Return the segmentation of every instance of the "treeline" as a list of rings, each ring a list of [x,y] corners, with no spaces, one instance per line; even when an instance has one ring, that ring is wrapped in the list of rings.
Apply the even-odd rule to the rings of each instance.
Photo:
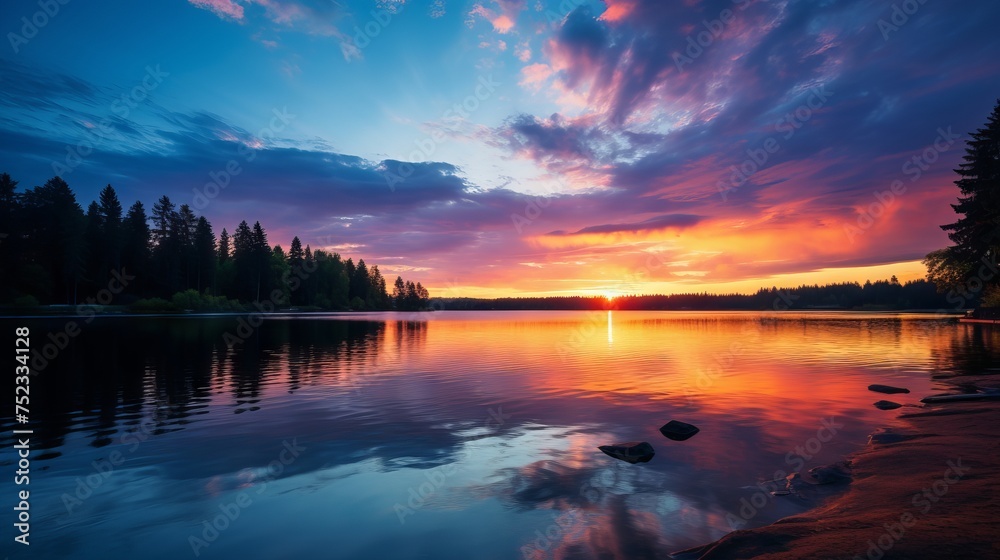
[[[894,275],[891,279],[863,283],[837,283],[826,285],[803,285],[796,288],[763,288],[752,294],[716,294],[700,293],[665,295],[644,295],[622,296],[609,300],[603,297],[556,297],[481,299],[465,298],[436,299],[431,302],[434,309],[463,310],[602,310],[606,309],[627,310],[748,310],[753,311],[827,309],[852,310],[902,310],[913,309],[936,310],[956,310],[962,307],[962,301],[950,300],[947,295],[938,293],[934,284],[925,280],[911,281],[901,285]]]
[[[243,303],[270,301],[273,306],[346,310],[417,310],[427,308],[430,296],[423,285],[397,277],[390,287],[377,267],[319,249],[314,251],[295,236],[287,252],[279,245],[270,246],[262,224],[241,222],[231,234],[224,228],[217,238],[209,221],[185,204],[177,206],[165,195],[154,204],[148,216],[143,203],[136,201],[125,212],[114,189],[108,184],[84,212],[66,181],[56,176],[41,186],[17,192],[17,182],[5,173],[0,174],[0,303],[17,305],[107,303],[111,291],[115,304],[130,304],[140,309],[243,310]]]

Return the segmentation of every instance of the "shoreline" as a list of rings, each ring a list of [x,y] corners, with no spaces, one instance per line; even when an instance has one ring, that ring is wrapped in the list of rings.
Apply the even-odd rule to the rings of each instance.
[[[269,316],[317,316],[340,315],[368,315],[392,313],[403,314],[427,314],[439,312],[472,313],[509,313],[526,311],[533,312],[578,312],[582,313],[612,311],[623,313],[642,312],[681,313],[762,313],[779,315],[784,314],[816,314],[833,313],[863,315],[921,315],[929,318],[959,323],[974,322],[973,320],[963,320],[963,312],[925,309],[881,310],[821,309],[758,310],[740,309],[672,309],[668,310],[658,309],[611,310],[603,309],[533,309],[513,310],[499,309],[479,310],[457,309],[430,309],[402,311],[392,310],[295,310],[289,309],[266,312],[253,309],[242,311],[213,311],[134,312],[126,309],[104,310],[92,310],[88,313],[38,313],[36,309],[31,309],[34,313],[9,313],[0,308],[0,319],[43,319],[50,318],[63,319],[107,317],[130,317],[139,318],[162,317],[207,317],[244,316],[250,314]],[[989,324],[1000,322],[989,320],[978,320],[978,322]]]
[[[907,407],[897,409],[898,427],[876,429],[865,448],[846,457],[851,465],[853,479],[845,492],[801,514],[783,518],[767,526],[731,532],[715,542],[675,552],[672,557],[679,560],[710,560],[756,558],[771,560],[825,559],[852,560],[968,558],[1000,558],[1000,541],[996,538],[1000,524],[996,519],[997,490],[1000,485],[1000,400],[930,403],[918,409]],[[974,388],[1000,388],[1000,379],[995,374],[937,379],[950,385],[948,394],[968,392]]]

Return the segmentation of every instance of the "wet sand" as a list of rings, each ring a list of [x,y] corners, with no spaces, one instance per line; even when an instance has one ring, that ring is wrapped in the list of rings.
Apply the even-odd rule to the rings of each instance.
[[[802,515],[785,518],[762,528],[736,531],[713,543],[674,554],[674,558],[708,560],[746,558],[775,559],[847,559],[856,560],[903,559],[1000,558],[1000,400],[927,404],[923,408],[905,407],[885,413],[900,418],[886,436],[878,436],[866,448],[850,457],[853,479],[846,493]],[[954,378],[954,394],[973,385],[984,388],[1000,387],[1000,377]],[[887,396],[872,393],[873,400]]]

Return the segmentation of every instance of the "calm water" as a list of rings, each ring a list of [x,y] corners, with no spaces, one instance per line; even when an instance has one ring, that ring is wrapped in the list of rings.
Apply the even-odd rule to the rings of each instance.
[[[905,315],[622,312],[440,312],[429,314],[270,318],[252,332],[239,329],[238,317],[104,318],[93,321],[32,382],[31,549],[10,542],[15,498],[12,408],[3,407],[0,497],[4,555],[14,558],[136,558],[161,559],[198,558],[364,558],[381,559],[648,558],[720,538],[733,520],[747,517],[748,528],[813,507],[824,494],[771,498],[753,512],[745,504],[764,501],[755,485],[779,472],[831,463],[863,446],[871,429],[892,423],[897,411],[877,411],[868,383],[907,385],[914,393],[888,397],[908,405],[940,387],[938,377],[982,372],[1000,363],[1000,330]],[[646,439],[657,449],[653,461],[632,466],[597,451],[599,444]],[[32,346],[41,351],[48,330],[62,330],[66,319],[0,320],[12,348],[14,326],[32,326]],[[657,428],[672,418],[695,423],[702,432],[686,442],[668,441]],[[816,432],[832,419],[837,434],[820,444]],[[230,350],[224,339],[226,332],[247,337]]]

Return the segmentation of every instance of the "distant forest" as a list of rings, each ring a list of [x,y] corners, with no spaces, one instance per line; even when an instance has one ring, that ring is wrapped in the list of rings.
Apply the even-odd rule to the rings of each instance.
[[[925,280],[911,281],[901,285],[894,276],[890,279],[863,283],[839,283],[822,286],[808,285],[784,289],[775,288],[761,289],[752,295],[738,294],[690,294],[622,296],[609,300],[603,297],[554,297],[483,299],[463,298],[431,299],[431,307],[435,309],[464,310],[602,310],[606,309],[625,310],[794,310],[827,309],[884,311],[895,310],[917,310],[958,311],[965,308],[966,299],[956,297],[955,291],[946,295],[938,293],[934,284]],[[975,302],[969,299],[968,306],[973,306]]]
[[[241,222],[231,235],[225,228],[217,237],[205,216],[197,216],[186,203],[177,207],[166,195],[158,199],[148,216],[142,203],[137,201],[125,213],[114,189],[108,184],[84,212],[67,183],[57,176],[41,186],[17,192],[17,182],[6,173],[0,174],[0,304],[20,308],[51,304],[76,305],[122,305],[137,311],[234,311],[282,309],[319,310],[584,310],[603,309],[636,310],[789,310],[826,309],[873,310],[957,310],[975,306],[978,298],[939,293],[934,283],[922,279],[901,284],[894,278],[869,282],[762,289],[753,294],[689,294],[620,296],[611,301],[601,297],[557,297],[483,299],[465,298],[431,298],[423,285],[397,277],[390,288],[378,267],[305,245],[295,236],[287,252],[279,245],[270,246],[262,224]]]
[[[251,226],[243,220],[231,235],[225,228],[217,237],[205,216],[197,216],[186,203],[178,207],[165,195],[154,204],[148,216],[142,202],[135,202],[125,213],[114,189],[109,184],[84,212],[67,182],[56,176],[41,186],[17,192],[17,183],[6,172],[0,175],[0,304],[29,307],[45,304],[88,305],[126,305],[138,311],[233,311],[286,308],[337,310],[418,310],[428,307],[429,295],[423,285],[397,277],[390,287],[377,267],[319,249],[314,251],[295,236],[287,252],[280,245],[270,246],[264,229],[258,221]]]

